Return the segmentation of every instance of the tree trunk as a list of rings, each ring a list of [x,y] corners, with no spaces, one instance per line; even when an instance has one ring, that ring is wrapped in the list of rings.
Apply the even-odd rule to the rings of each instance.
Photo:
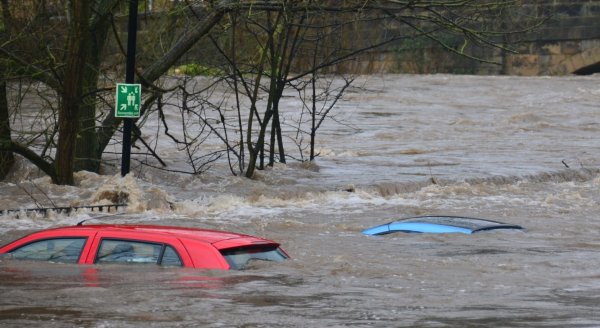
[[[98,136],[96,132],[96,108],[94,100],[94,94],[85,97],[80,105],[78,130],[75,145],[74,171],[84,170],[98,173],[100,166],[100,160],[98,148]],[[96,85],[97,78],[85,77],[84,85],[86,90],[92,90],[92,85]]]
[[[3,140],[7,142],[11,142],[11,136],[9,116],[9,111],[7,97],[6,84],[5,80],[0,83],[0,140]],[[12,151],[0,151],[0,180],[4,179],[9,172],[12,167],[14,163],[14,156]]]
[[[270,166],[274,166],[275,160],[275,143],[276,141],[275,136],[277,132],[276,131],[276,125],[275,120],[276,116],[274,116],[273,121],[271,125],[270,140],[269,162],[268,165]]]
[[[55,165],[57,178],[59,184],[68,184],[72,185],[74,181],[73,177],[75,157],[75,146],[79,123],[79,111],[81,107],[83,96],[83,85],[84,67],[89,50],[87,44],[89,37],[87,32],[89,27],[89,21],[91,14],[91,8],[90,1],[86,0],[73,0],[71,4],[72,14],[72,19],[67,44],[67,53],[62,94],[63,101],[59,109],[59,135]]]
[[[7,96],[7,84],[5,80],[6,73],[3,70],[2,75],[2,79],[0,82],[0,141],[1,141],[7,144],[12,142],[10,129],[9,110]],[[0,150],[0,180],[4,179],[14,164],[14,156],[12,151],[5,150],[3,151]],[[11,19],[12,17],[9,8],[8,0],[1,0],[0,7],[2,10],[2,16],[4,27],[4,34],[8,37],[11,33]]]
[[[110,27],[110,22],[107,17],[103,17],[100,21],[94,24],[93,30],[89,30],[88,37],[91,41],[90,48],[91,49],[85,67],[83,79],[83,94],[85,95],[81,102],[79,126],[79,131],[77,134],[74,171],[84,170],[98,173],[100,168],[100,164],[102,152],[99,148],[98,134],[96,130],[96,92],[98,89],[98,74],[102,60],[101,55],[105,45]]]
[[[262,122],[257,140],[254,148],[249,149],[250,157],[247,170],[245,176],[248,178],[252,178],[256,169],[257,160],[259,159],[259,154],[261,154],[261,151],[264,151],[264,147],[266,132],[268,126],[273,113],[271,109],[267,109],[264,118]]]
[[[310,142],[310,155],[309,160],[312,161],[315,159],[315,147],[316,125],[316,109],[317,111],[316,104],[316,76],[314,72],[313,72],[311,80],[311,90],[312,94],[311,109],[312,107],[311,115],[311,119]],[[313,61],[313,66],[315,65],[316,61],[317,60]]]
[[[285,149],[284,149],[282,133],[281,126],[279,118],[280,118],[279,113],[279,103],[281,96],[279,96],[277,102],[275,103],[274,110],[273,124],[275,125],[276,135],[279,154],[279,162],[282,163],[286,163],[285,154]]]
[[[270,143],[270,150],[269,165],[273,167],[275,160],[275,154],[276,150],[275,148],[277,145],[278,154],[280,163],[286,163],[285,156],[285,152],[283,142],[280,120],[279,119],[279,112],[278,108],[281,97],[279,95],[275,97],[273,108],[273,113],[271,134]]]

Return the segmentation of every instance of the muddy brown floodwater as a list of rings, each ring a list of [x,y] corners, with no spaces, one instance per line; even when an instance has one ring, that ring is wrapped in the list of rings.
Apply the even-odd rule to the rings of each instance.
[[[132,266],[88,266],[23,262],[0,257],[0,326],[5,327],[482,327],[599,327],[600,321],[600,77],[501,77],[430,75],[386,75],[359,78],[360,87],[350,91],[336,109],[336,121],[327,121],[318,134],[318,160],[310,167],[294,163],[276,166],[253,181],[227,175],[227,167],[218,165],[201,177],[190,177],[134,166],[132,175],[77,173],[77,186],[55,186],[22,161],[10,180],[0,183],[2,209],[35,207],[25,190],[40,188],[58,204],[87,204],[98,202],[106,192],[127,192],[131,206],[103,220],[115,222],[170,224],[229,230],[278,240],[294,259],[283,263],[264,263],[243,271],[208,271]],[[408,215],[439,214],[480,217],[520,225],[527,231],[493,231],[474,234],[393,234],[376,237],[362,235],[360,230]],[[100,214],[81,211],[70,215],[5,214],[0,219],[0,244],[37,229],[71,224]],[[180,154],[165,144],[160,153],[173,167],[181,163]],[[295,105],[286,98],[283,108]]]

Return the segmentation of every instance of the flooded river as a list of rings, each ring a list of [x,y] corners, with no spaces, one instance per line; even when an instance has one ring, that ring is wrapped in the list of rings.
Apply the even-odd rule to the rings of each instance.
[[[36,207],[34,199],[42,205],[86,205],[99,202],[107,192],[128,193],[131,206],[104,218],[105,222],[170,224],[234,231],[278,240],[293,259],[283,263],[268,263],[242,271],[208,271],[132,266],[81,266],[0,259],[0,326],[5,327],[476,327],[600,327],[600,77],[496,77],[435,75],[385,75],[360,78],[336,109],[335,116],[318,133],[318,159],[313,167],[291,162],[260,173],[255,181],[229,175],[226,167],[217,165],[204,175],[196,177],[136,167],[128,178],[79,172],[76,187],[54,186],[23,162],[9,181],[0,183],[2,209]],[[403,217],[429,214],[472,216],[521,225],[526,231],[492,231],[469,235],[393,234],[377,237],[361,235],[362,229]],[[81,212],[43,216],[10,213],[0,217],[0,245],[36,229],[70,224],[102,214]],[[179,162],[178,153],[165,150],[161,153],[174,166]]]

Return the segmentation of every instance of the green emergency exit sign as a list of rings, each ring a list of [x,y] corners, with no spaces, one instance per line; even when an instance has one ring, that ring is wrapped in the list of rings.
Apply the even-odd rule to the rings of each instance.
[[[136,118],[140,117],[141,99],[141,84],[135,84],[117,83],[116,90],[115,103],[116,101],[115,110],[115,116],[122,118]]]

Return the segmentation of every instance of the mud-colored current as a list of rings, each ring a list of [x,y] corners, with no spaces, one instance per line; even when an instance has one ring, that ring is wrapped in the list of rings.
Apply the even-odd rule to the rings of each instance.
[[[600,77],[515,77],[387,75],[361,78],[335,110],[335,120],[327,121],[318,133],[318,158],[312,166],[291,163],[260,172],[256,180],[230,176],[225,164],[197,177],[137,167],[125,178],[109,171],[105,176],[82,172],[76,174],[77,186],[55,186],[22,160],[8,181],[0,183],[0,209],[29,208],[39,204],[84,205],[104,202],[107,194],[125,193],[129,199],[129,207],[102,219],[108,222],[172,224],[234,231],[278,240],[293,259],[283,263],[267,263],[242,271],[211,271],[129,266],[88,266],[26,262],[0,258],[0,327],[536,327],[599,327],[600,319]],[[524,226],[526,231],[493,231],[474,234],[393,234],[376,237],[362,235],[360,230],[409,215],[439,214],[478,217]],[[42,215],[9,212],[0,217],[0,245],[36,229],[70,224],[102,214],[82,211],[77,213]],[[173,166],[181,162],[177,153],[165,147],[160,154]]]

